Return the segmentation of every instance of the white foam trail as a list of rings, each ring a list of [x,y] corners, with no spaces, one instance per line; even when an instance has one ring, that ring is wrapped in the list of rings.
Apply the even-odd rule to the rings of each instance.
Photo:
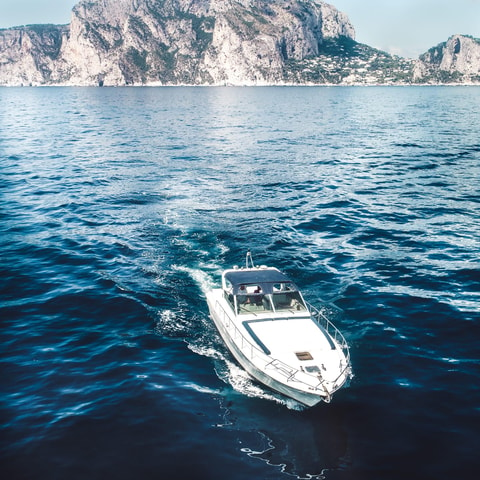
[[[207,274],[204,270],[183,266],[176,265],[172,265],[172,269],[182,272],[186,273],[199,285],[201,289],[204,293],[215,287],[215,284],[211,276]]]
[[[182,335],[183,336],[187,334],[189,328],[187,324],[172,310],[167,309],[158,312],[158,319],[156,323],[155,330],[162,334],[166,333],[171,335],[176,336]]]
[[[304,408],[301,404],[292,399],[290,399],[274,392],[266,389],[255,381],[243,368],[229,359],[223,358],[223,367],[220,371],[216,369],[218,377],[232,387],[236,391],[241,394],[251,398],[260,398],[266,400],[273,401],[279,404],[284,405],[289,409],[294,410],[303,410]]]
[[[184,382],[182,385],[187,388],[195,391],[200,393],[204,393],[213,395],[217,395],[221,392],[218,390],[207,387],[202,386],[192,382]]]

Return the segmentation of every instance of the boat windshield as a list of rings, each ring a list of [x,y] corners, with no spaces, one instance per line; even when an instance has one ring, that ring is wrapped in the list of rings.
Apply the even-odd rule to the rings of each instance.
[[[270,311],[305,311],[306,307],[300,294],[293,284],[289,283],[283,283],[272,286],[271,293],[266,293],[261,285],[253,284],[239,285],[238,294],[235,296],[237,309],[237,313],[246,313]]]
[[[231,304],[234,306],[237,313],[247,313],[267,311],[292,311],[307,310],[301,295],[296,286],[290,279],[277,269],[273,268],[261,268],[259,269],[235,270],[230,270],[225,273],[223,277],[223,286],[226,296]]]
[[[256,284],[250,285],[240,285],[236,296],[237,312],[240,313],[249,313],[259,311],[272,311],[272,306],[269,295],[265,294],[261,286]]]
[[[306,310],[305,305],[298,291],[287,291],[283,292],[282,291],[273,293],[272,298],[275,311],[288,310],[295,310],[297,311]]]

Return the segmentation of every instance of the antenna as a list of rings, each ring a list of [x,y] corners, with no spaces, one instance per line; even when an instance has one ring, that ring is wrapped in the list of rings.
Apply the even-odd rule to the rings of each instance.
[[[254,268],[254,264],[251,252],[252,251],[248,250],[246,256],[246,267],[247,269],[250,268]],[[249,267],[249,263],[250,263],[250,267]]]

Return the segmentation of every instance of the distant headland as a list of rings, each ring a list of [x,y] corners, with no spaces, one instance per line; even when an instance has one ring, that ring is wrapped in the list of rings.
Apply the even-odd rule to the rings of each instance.
[[[317,0],[150,0],[83,0],[73,8],[69,25],[31,25],[0,30],[0,86],[36,85],[120,86],[125,85],[349,85],[480,84],[480,40],[467,35],[454,35],[414,60],[395,56],[355,41],[355,31],[347,16],[331,5]]]

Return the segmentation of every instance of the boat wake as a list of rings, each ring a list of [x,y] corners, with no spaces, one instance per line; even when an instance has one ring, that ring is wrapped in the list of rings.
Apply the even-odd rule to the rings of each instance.
[[[193,268],[180,265],[173,265],[172,269],[176,271],[186,273],[200,288],[203,294],[215,286],[212,276],[207,273],[208,270],[213,270],[213,273],[221,272],[219,268],[217,269],[211,265],[205,264],[203,270],[199,268]]]
[[[221,380],[236,392],[246,397],[255,398],[271,401],[283,405],[292,410],[302,411],[306,408],[294,400],[269,391],[265,389],[253,379],[249,375],[245,370],[235,363],[233,359],[229,358],[229,351],[222,351],[220,340],[218,337],[218,345],[213,346],[202,342],[188,343],[188,348],[195,353],[213,359],[214,363],[214,369],[219,379]],[[222,395],[229,398],[233,392],[225,390]]]

